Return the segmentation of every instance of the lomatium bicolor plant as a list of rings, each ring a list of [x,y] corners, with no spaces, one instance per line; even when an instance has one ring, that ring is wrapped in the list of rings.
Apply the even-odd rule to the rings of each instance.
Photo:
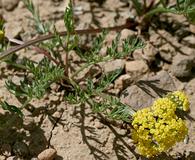
[[[86,69],[97,65],[98,67],[100,62],[106,62],[110,60],[128,57],[136,50],[144,47],[143,41],[139,38],[130,36],[123,40],[121,52],[118,48],[119,48],[120,33],[112,42],[112,45],[107,47],[107,55],[103,56],[99,53],[104,43],[106,37],[107,31],[105,31],[95,38],[91,48],[84,52],[80,49],[79,40],[79,36],[86,33],[97,33],[98,30],[74,30],[74,21],[72,3],[65,9],[64,20],[66,32],[58,33],[54,27],[54,34],[44,35],[36,39],[31,40],[6,51],[8,45],[11,40],[5,36],[3,19],[0,16],[0,60],[4,59],[6,63],[21,70],[26,72],[24,79],[20,81],[20,86],[9,79],[6,83],[6,88],[21,101],[21,106],[10,105],[7,101],[0,100],[0,106],[5,110],[15,113],[17,113],[22,117],[24,116],[22,112],[33,99],[39,99],[43,98],[47,91],[51,89],[50,84],[55,83],[60,84],[62,89],[66,90],[64,96],[64,100],[66,100],[70,103],[81,106],[88,104],[92,107],[93,111],[98,112],[106,116],[115,120],[121,120],[125,122],[132,123],[133,129],[132,134],[132,138],[135,142],[138,150],[141,155],[148,157],[154,156],[166,151],[177,142],[184,140],[184,139],[188,132],[187,126],[181,117],[182,113],[189,111],[189,102],[187,96],[182,92],[178,91],[167,94],[164,98],[160,98],[155,101],[152,106],[143,109],[136,112],[130,107],[120,102],[119,98],[104,93],[107,89],[123,71],[121,70],[117,70],[112,73],[106,74],[103,73],[95,82],[91,79],[96,77],[88,76],[83,78],[82,84],[86,84],[86,86],[80,85],[80,80],[78,81],[76,77]],[[37,63],[25,57],[20,63],[15,62],[10,55],[19,50],[34,45],[39,42],[40,44],[33,47],[38,53],[42,53],[45,57]],[[42,23],[38,13],[34,5],[31,0],[23,0],[24,3],[31,13],[32,13],[37,33],[42,34],[50,33],[48,25]],[[70,51],[74,51],[85,64],[76,70],[71,66]],[[168,12],[166,7],[158,9],[159,12],[165,11]],[[61,55],[65,53],[65,61],[63,61]],[[194,9],[187,8],[191,10],[190,14],[194,13]],[[149,14],[157,13],[155,9]],[[177,10],[172,10],[176,13]],[[135,4],[137,1],[133,1]],[[78,35],[75,33],[81,33]]]
[[[189,101],[186,95],[183,92],[178,91],[169,93],[166,97],[157,99],[151,107],[145,108],[136,112],[133,116],[132,127],[133,125],[132,138],[136,144],[138,150],[140,154],[147,157],[151,157],[159,154],[166,151],[178,142],[184,140],[188,132],[188,130],[184,120],[177,115],[177,112],[182,111],[189,111]]]

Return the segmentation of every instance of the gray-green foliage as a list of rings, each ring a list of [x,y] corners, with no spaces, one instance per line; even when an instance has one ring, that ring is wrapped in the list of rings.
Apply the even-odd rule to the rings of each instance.
[[[30,11],[33,17],[29,19],[32,19],[34,22],[35,29],[36,29],[38,33],[43,34],[47,33],[49,30],[49,24],[43,24],[43,22],[42,22],[40,17],[39,10],[37,9],[32,1],[33,0],[23,0],[23,2],[28,10]]]
[[[46,58],[45,58],[42,60],[37,64],[34,62],[30,60],[26,59],[23,65],[27,68],[27,72],[29,72],[29,76],[27,76],[23,79],[25,80],[20,81],[20,85],[16,85],[15,83],[10,80],[6,82],[6,85],[9,91],[18,97],[23,98],[31,99],[35,98],[39,99],[43,97],[50,85],[54,82],[56,82],[64,77],[64,72],[63,68],[54,65]]]
[[[69,33],[70,31],[70,33],[74,31],[74,22],[73,11],[73,7],[71,2],[70,2],[68,7],[66,7],[64,17],[64,23],[66,28]]]
[[[138,16],[143,16],[145,20],[146,19],[150,18],[154,15],[158,13],[167,13],[182,14],[186,16],[188,20],[192,23],[195,23],[195,0],[176,0],[174,4],[170,6],[167,0],[161,0],[157,3],[155,3],[148,8],[145,5],[144,1],[138,0],[132,0],[133,5],[136,11]]]
[[[112,119],[118,120],[122,120],[127,122],[131,122],[131,117],[134,113],[135,111],[128,106],[124,104],[121,103],[117,97],[112,96],[105,93],[108,86],[121,74],[122,70],[119,69],[103,76],[99,81],[97,84],[94,84],[92,80],[90,79],[87,80],[86,89],[77,88],[75,93],[69,93],[67,97],[66,98],[70,103],[75,104],[89,104],[94,112],[102,113],[103,114]],[[100,97],[100,100],[97,100],[96,97]]]
[[[22,109],[34,98],[39,99],[43,97],[52,83],[54,82],[58,82],[59,80],[63,79],[64,75],[64,69],[58,66],[53,65],[47,58],[45,58],[42,60],[37,64],[29,59],[25,59],[23,64],[22,64],[26,70],[27,74],[24,79],[20,81],[20,84],[16,84],[11,80],[7,80],[6,85],[7,89],[19,99],[23,100],[22,106],[18,107],[14,105],[10,105],[8,102],[4,101],[0,101],[0,103],[3,109],[18,113],[19,115],[23,115],[21,109]]]
[[[110,96],[107,96],[105,100],[101,102],[94,102],[93,106],[93,110],[96,112],[99,112],[104,114],[110,118],[118,120],[122,120],[126,122],[130,122],[132,119],[131,115],[132,115],[136,112],[128,106],[120,102],[118,98]]]
[[[19,99],[23,100],[21,108],[9,104],[5,101],[1,103],[3,108],[13,112],[22,113],[20,110],[26,107],[32,99],[41,99],[47,92],[50,88],[50,84],[59,82],[66,83],[64,86],[71,86],[71,91],[66,90],[65,99],[74,104],[89,104],[95,112],[100,112],[114,119],[120,119],[128,122],[133,112],[130,107],[123,104],[115,97],[108,95],[107,90],[110,85],[122,72],[122,70],[117,70],[110,73],[101,73],[101,76],[94,81],[93,80],[94,77],[85,77],[84,82],[85,86],[81,86],[75,77],[86,68],[94,66],[100,66],[99,63],[131,55],[132,52],[138,48],[142,48],[144,44],[141,39],[134,37],[129,37],[125,39],[120,44],[120,35],[119,33],[112,42],[111,46],[107,46],[107,55],[104,56],[100,54],[102,47],[106,47],[104,41],[109,31],[104,31],[95,38],[90,48],[85,51],[80,51],[79,38],[74,29],[73,9],[71,4],[65,9],[64,22],[67,33],[64,37],[61,38],[54,27],[54,33],[55,35],[53,39],[42,43],[38,46],[44,49],[44,53],[47,52],[46,57],[38,63],[30,60],[31,59],[26,59],[20,64],[10,61],[9,65],[19,68],[26,72],[24,79],[17,84],[10,80],[6,82],[7,89]],[[41,19],[31,0],[24,0],[24,2],[31,13],[32,13],[36,28],[41,33],[46,33],[45,27],[41,21]],[[69,51],[74,50],[80,58],[83,64],[80,68],[73,70],[70,65]],[[62,59],[61,54],[65,54],[66,60]],[[99,96],[100,101],[96,100]],[[71,72],[71,75],[68,73]]]
[[[11,105],[9,104],[5,101],[1,102],[0,103],[1,107],[5,110],[7,110],[11,112],[12,113],[16,113],[20,116],[22,117],[23,115],[22,111],[17,107],[15,105]]]
[[[120,34],[118,34],[115,39],[115,40],[112,41],[112,46],[107,48],[107,52],[110,57],[117,58],[121,58],[126,56],[130,56],[133,51],[137,49],[143,48],[144,47],[144,43],[143,42],[140,38],[133,36],[129,36],[125,39],[123,40],[122,45],[122,51],[120,51],[118,50],[118,46],[120,38]]]

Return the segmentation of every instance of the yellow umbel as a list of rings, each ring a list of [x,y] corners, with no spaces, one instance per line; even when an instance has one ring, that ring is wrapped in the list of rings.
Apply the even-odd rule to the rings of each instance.
[[[136,112],[133,116],[132,126],[133,126],[132,134],[132,138],[136,144],[138,150],[140,154],[147,157],[151,157],[159,154],[166,151],[178,142],[183,141],[188,132],[188,129],[185,123],[185,121],[180,118],[176,115],[176,109],[181,106],[182,106],[183,110],[188,110],[189,108],[189,102],[185,95],[183,93],[179,92],[174,92],[170,95],[177,97],[177,101],[174,101],[167,96],[168,97],[157,99],[151,107],[145,108]]]

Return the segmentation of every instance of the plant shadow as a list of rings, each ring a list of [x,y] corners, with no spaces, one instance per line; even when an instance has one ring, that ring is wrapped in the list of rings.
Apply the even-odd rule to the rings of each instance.
[[[32,121],[29,121],[29,123],[24,123],[24,120],[16,114],[7,112],[3,113],[5,114],[0,114],[1,129],[0,136],[1,137],[0,142],[1,153],[2,155],[7,152],[11,155],[21,157],[27,159],[33,157],[37,155],[47,147],[47,140],[45,136],[44,135],[44,131],[37,124]],[[10,150],[5,150],[8,148],[4,148],[5,145],[11,147]],[[20,144],[17,148],[13,147],[18,143]],[[25,146],[26,150],[19,148],[23,146]]]
[[[90,154],[92,154],[95,160],[103,160],[110,159],[109,154],[109,153],[99,148],[105,147],[105,146],[107,142],[107,139],[106,142],[102,142],[102,140],[99,136],[100,132],[97,132],[97,128],[89,126],[90,125],[86,124],[86,119],[90,116],[92,116],[102,124],[108,129],[109,127],[109,130],[107,131],[106,129],[106,132],[109,132],[110,131],[114,136],[113,142],[110,144],[112,144],[112,148],[117,159],[124,160],[128,158],[129,151],[130,152],[135,156],[133,157],[138,157],[138,154],[134,151],[134,147],[132,148],[123,138],[127,137],[127,134],[121,135],[123,134],[118,133],[114,127],[106,121],[104,119],[100,114],[96,115],[93,113],[88,113],[87,114],[86,109],[84,105],[80,107],[74,114],[77,115],[80,120],[77,125],[80,129],[80,130],[82,137],[83,143],[87,145],[88,149],[90,150]]]
[[[57,111],[56,107],[59,103],[59,99],[55,101],[51,101],[48,105],[37,107],[37,108],[32,105],[27,105],[26,109],[30,114],[27,115],[23,117],[18,116],[17,114],[8,112],[1,109],[0,112],[0,125],[1,123],[0,132],[0,155],[4,155],[4,153],[9,153],[9,156],[14,156],[22,158],[27,160],[37,156],[40,153],[46,149],[55,147],[50,144],[50,141],[52,137],[52,130],[58,125],[64,125],[63,121],[61,121],[61,117],[64,111],[63,109],[59,110],[59,112],[61,116],[57,117],[53,116],[53,114]],[[43,123],[47,116],[48,120],[52,123],[51,131],[50,129],[48,137],[47,134],[43,128],[42,127]],[[26,150],[25,154],[21,152],[19,147],[23,147],[22,146],[16,147],[18,148],[14,147],[14,146],[19,143],[24,146],[25,146]],[[56,159],[61,160],[63,159],[60,155],[56,155]],[[10,146],[8,149],[2,146]]]
[[[160,80],[139,80],[136,84],[136,86],[143,90],[144,92],[154,98],[155,98],[155,97],[152,92],[156,93],[159,97],[163,97],[165,95],[169,92],[170,92],[170,91],[159,87]]]

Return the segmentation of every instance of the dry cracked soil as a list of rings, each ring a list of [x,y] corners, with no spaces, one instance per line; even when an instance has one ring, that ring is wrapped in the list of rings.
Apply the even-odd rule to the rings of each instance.
[[[52,159],[53,154],[56,154],[54,160],[123,160],[146,159],[138,155],[127,130],[119,128],[111,124],[104,121],[99,115],[92,112],[89,106],[72,106],[62,100],[63,92],[57,90],[48,94],[41,100],[34,100],[31,104],[28,109],[24,110],[25,117],[22,119],[5,111],[0,108],[0,118],[1,124],[8,123],[11,127],[0,129],[0,160],[9,159],[9,160],[22,159],[44,159],[44,156],[51,156],[48,160]],[[122,102],[137,109],[149,106],[156,98],[169,91],[180,90],[184,90],[189,96],[191,107],[191,111],[188,117],[187,122],[189,130],[189,135],[184,142],[179,143],[166,153],[154,159],[166,159],[175,160],[180,159],[195,160],[195,47],[195,27],[189,24],[183,16],[174,15],[160,16],[159,27],[156,29],[150,28],[147,33],[141,35],[146,44],[145,48],[137,50],[132,54],[133,59],[119,59],[111,61],[102,65],[105,73],[120,68],[125,71],[120,75],[110,87],[109,92],[119,97]],[[74,6],[76,25],[76,29],[80,29],[117,26],[123,24],[129,16],[133,16],[135,14],[126,0],[100,0],[96,1],[78,0],[74,0]],[[22,1],[18,0],[0,0],[0,13],[6,21],[5,26],[6,36],[20,39],[24,41],[36,36],[33,28],[32,21],[27,17],[31,16],[29,12],[25,7]],[[40,14],[43,21],[49,20],[54,23],[59,31],[64,31],[63,15],[67,0],[33,0],[34,4],[39,7]],[[8,67],[5,63],[0,62],[0,96],[12,104],[19,105],[19,103],[15,97],[6,90],[5,86],[5,80],[10,79],[17,83],[22,79],[22,74],[18,71]],[[32,51],[27,52],[23,50],[16,53],[21,56],[26,56],[34,60],[39,61],[43,56]],[[137,30],[123,29],[121,35],[121,39],[131,35],[135,35],[139,34]],[[107,35],[106,40],[109,45],[112,39],[116,36],[116,32],[112,32]],[[83,43],[87,42],[87,36],[83,36]],[[101,50],[105,55],[105,49]],[[13,116],[11,121],[9,116]],[[54,84],[53,88],[57,87]],[[51,150],[45,149],[51,148]]]

